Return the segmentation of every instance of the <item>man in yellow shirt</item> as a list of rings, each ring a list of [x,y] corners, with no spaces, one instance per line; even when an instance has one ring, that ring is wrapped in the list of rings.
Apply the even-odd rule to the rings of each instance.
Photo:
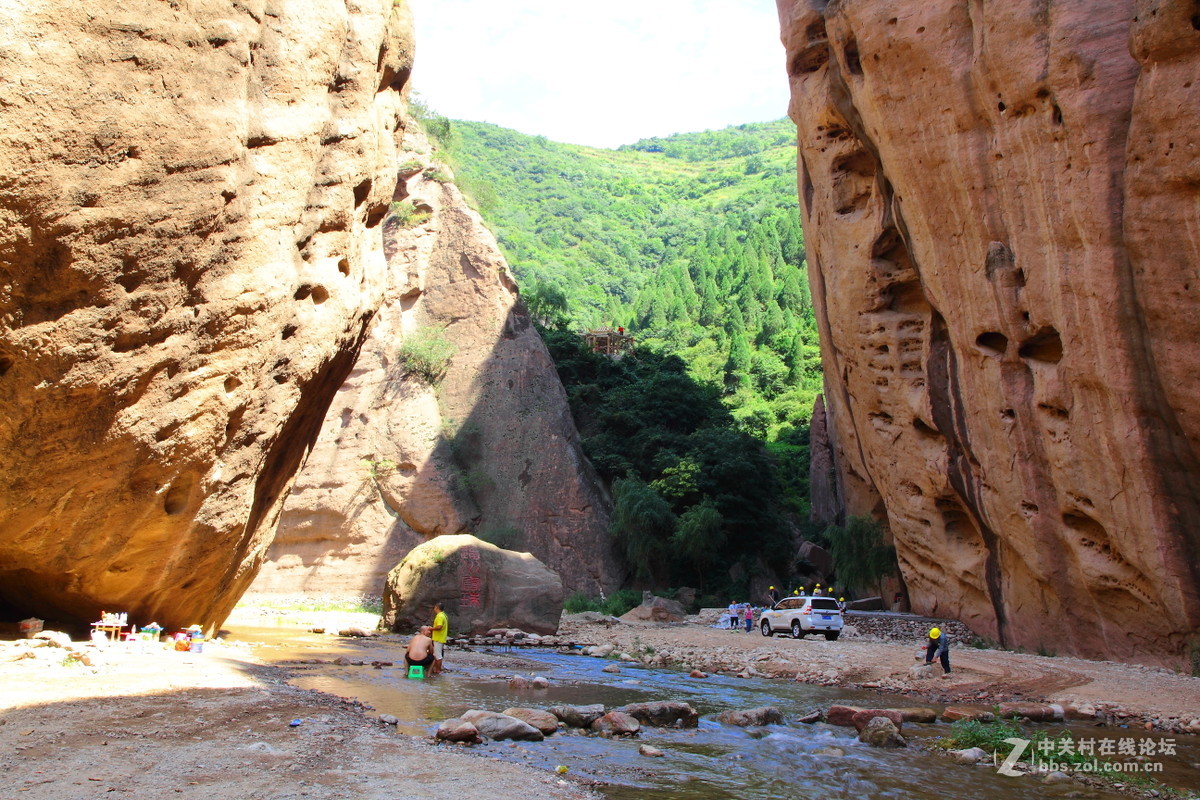
[[[434,617],[432,628],[432,634],[434,653],[434,659],[430,675],[438,675],[442,670],[444,651],[444,647],[448,637],[448,619],[442,605],[439,601],[433,605]]]

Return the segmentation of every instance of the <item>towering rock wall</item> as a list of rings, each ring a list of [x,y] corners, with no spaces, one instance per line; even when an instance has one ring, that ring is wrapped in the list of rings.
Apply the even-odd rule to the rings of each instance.
[[[277,0],[93,3],[49,0],[0,5],[0,451],[0,604],[5,612],[87,621],[103,607],[129,610],[137,621],[218,624],[245,587],[261,559],[294,471],[318,432],[329,403],[351,366],[384,286],[383,219],[395,186],[395,143],[411,61],[410,28],[404,3],[391,0]]]
[[[521,304],[496,242],[433,158],[424,136],[410,127],[397,198],[399,212],[384,223],[390,274],[384,300],[354,369],[329,410],[316,445],[303,466],[281,516],[278,534],[251,592],[273,593],[299,591],[382,596],[387,575],[411,549],[435,536],[473,533],[507,548],[528,550],[561,575],[566,590],[594,594],[617,587],[622,576],[607,533],[610,502],[581,449],[565,396],[548,353]],[[422,347],[448,355],[445,373],[432,381],[416,372],[406,354]]]
[[[1109,0],[1100,3],[854,0],[778,0],[800,146],[800,183],[810,271],[822,332],[828,425],[839,501],[850,514],[874,514],[891,528],[915,611],[966,620],[978,633],[1012,646],[1181,665],[1198,657],[1200,617],[1200,429],[1187,404],[1199,385],[1200,285],[1200,29],[1191,0]]]

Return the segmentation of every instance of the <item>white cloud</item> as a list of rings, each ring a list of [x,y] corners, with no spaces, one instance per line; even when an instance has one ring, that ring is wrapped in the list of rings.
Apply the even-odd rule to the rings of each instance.
[[[416,24],[417,47],[414,87],[435,110],[452,117],[487,121],[561,141],[609,147],[643,138],[778,118],[786,113],[788,85],[773,0],[611,0],[601,3],[572,0],[411,0]]]

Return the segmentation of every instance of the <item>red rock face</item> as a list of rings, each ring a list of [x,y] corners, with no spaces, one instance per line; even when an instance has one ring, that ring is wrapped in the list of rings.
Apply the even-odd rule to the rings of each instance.
[[[800,144],[800,184],[813,294],[822,328],[828,426],[841,508],[887,521],[916,612],[965,620],[978,633],[1008,645],[1183,666],[1200,645],[1200,507],[1199,426],[1187,411],[1198,380],[1198,223],[1200,40],[1193,2],[1119,2],[1076,4],[778,0]]]
[[[223,2],[86,4],[54,0],[0,9],[0,40],[5,77],[0,89],[0,506],[0,607],[52,619],[87,621],[103,609],[128,611],[135,622],[218,625],[247,584],[268,543],[288,484],[352,363],[382,293],[385,260],[380,226],[395,185],[395,140],[410,62],[409,23],[402,3]]]

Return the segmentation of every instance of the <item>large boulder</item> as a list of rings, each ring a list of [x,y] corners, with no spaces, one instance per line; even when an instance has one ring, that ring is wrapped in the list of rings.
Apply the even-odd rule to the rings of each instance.
[[[682,604],[674,600],[650,595],[645,593],[642,604],[632,609],[620,618],[623,621],[681,622],[686,618],[687,612]]]
[[[495,627],[511,627],[543,634],[556,633],[562,610],[563,589],[558,576],[530,554],[504,550],[468,534],[437,537],[413,549],[388,575],[384,598],[383,624],[391,630],[409,631],[432,620],[432,603],[441,601],[449,617],[451,635],[474,633],[481,634]]]

